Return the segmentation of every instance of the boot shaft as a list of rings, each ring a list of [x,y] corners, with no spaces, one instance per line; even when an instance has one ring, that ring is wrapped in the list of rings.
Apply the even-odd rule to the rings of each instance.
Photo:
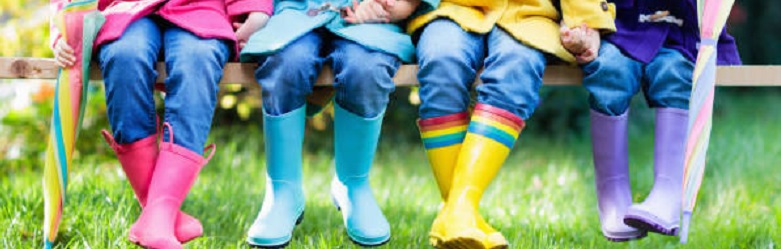
[[[161,142],[160,151],[158,158],[149,188],[148,199],[148,204],[152,204],[156,202],[167,201],[176,206],[180,205],[185,198],[196,179],[198,174],[202,168],[211,158],[216,150],[214,145],[207,146],[204,151],[211,149],[211,153],[205,158],[198,153],[173,143],[174,142]],[[164,123],[164,128],[168,128],[169,141],[174,141],[174,131],[170,124]]]
[[[417,121],[429,163],[431,167],[438,185],[442,199],[447,200],[452,182],[453,171],[465,136],[469,121],[469,114],[465,112]]]
[[[675,191],[680,192],[682,188],[685,154],[688,120],[688,110],[672,108],[656,108],[654,158],[654,174],[655,188],[671,188],[670,191]]]
[[[159,153],[159,147],[157,141],[157,134],[148,137],[129,144],[118,144],[110,133],[103,129],[101,132],[109,146],[113,149],[130,184],[138,200],[142,207],[146,205],[147,194],[153,171],[157,162]]]
[[[591,110],[590,114],[591,130],[591,137],[593,157],[593,161],[595,172],[595,178],[598,189],[602,182],[617,178],[625,178],[628,185],[628,169],[629,165],[628,156],[628,134],[627,130],[628,122],[628,111],[618,116],[610,116]]]
[[[273,181],[283,181],[290,184],[297,185],[301,185],[302,173],[302,153],[306,113],[305,108],[301,108],[282,115],[276,116],[271,116],[264,111],[263,117],[267,178]]]
[[[454,172],[452,189],[449,194],[450,198],[463,198],[465,194],[476,205],[485,189],[494,178],[503,164],[525,124],[523,120],[508,111],[484,104],[477,104],[473,114],[463,143],[459,154]]]
[[[369,118],[361,117],[348,111],[337,104],[334,104],[335,115],[334,119],[335,149],[335,159],[336,173],[340,181],[347,185],[352,181],[360,182],[366,180],[372,165],[381,129],[382,122],[384,115],[384,111],[375,117]]]

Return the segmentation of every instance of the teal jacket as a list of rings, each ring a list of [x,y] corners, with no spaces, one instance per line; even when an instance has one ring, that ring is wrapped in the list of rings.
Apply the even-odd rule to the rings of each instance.
[[[306,15],[308,11],[327,3],[336,7],[351,6],[352,0],[276,0],[274,14],[269,20],[266,26],[251,36],[240,55],[241,61],[256,61],[261,57],[275,53],[305,34],[315,29],[323,27],[336,35],[355,42],[369,48],[385,52],[396,56],[406,63],[413,63],[415,59],[415,50],[411,38],[405,31],[404,24],[359,24],[355,25],[345,22],[336,11],[323,11],[314,16]],[[435,9],[439,5],[439,0],[422,0],[418,8],[408,20]]]

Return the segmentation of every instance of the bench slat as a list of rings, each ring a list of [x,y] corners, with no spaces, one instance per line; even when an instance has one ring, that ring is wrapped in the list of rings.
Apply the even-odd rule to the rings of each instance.
[[[781,86],[781,66],[773,66],[754,65],[750,66],[720,66],[717,70],[717,85],[724,86]],[[55,79],[58,71],[53,59],[17,57],[0,57],[0,79]],[[576,67],[555,65],[547,67],[543,80],[545,85],[581,85],[582,75],[580,69]],[[253,86],[257,84],[254,78],[255,63],[229,63],[225,66],[222,83],[235,83],[249,86]],[[402,65],[393,79],[397,86],[414,86],[418,84],[417,77],[417,65]],[[333,84],[333,74],[330,68],[326,66],[319,76],[316,85],[325,86]],[[163,63],[158,63],[157,69],[159,73],[158,82],[163,82],[166,76]],[[95,80],[101,80],[99,69],[93,63],[93,68],[91,78]]]

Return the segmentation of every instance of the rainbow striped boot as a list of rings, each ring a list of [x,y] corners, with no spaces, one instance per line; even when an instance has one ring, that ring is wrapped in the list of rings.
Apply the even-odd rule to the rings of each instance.
[[[463,140],[466,135],[469,122],[469,115],[468,111],[449,115],[419,120],[418,123],[427,156],[439,188],[441,196],[443,201],[447,201],[451,187],[453,173]],[[501,248],[506,247],[508,243],[504,237],[492,227],[484,221],[482,217],[478,216],[478,226],[484,233],[488,235],[483,244],[486,248]],[[442,242],[443,231],[432,230],[430,234],[431,238],[431,244],[436,247],[440,246]]]
[[[484,191],[495,177],[508,155],[525,124],[521,118],[505,110],[485,104],[478,103],[475,108],[457,159],[453,174],[452,185],[445,205],[439,213],[432,226],[431,240],[441,240],[439,248],[486,248],[483,241],[489,241],[492,234],[488,234],[482,230],[479,224],[482,218],[478,211],[480,200]],[[497,247],[506,248],[507,244]]]

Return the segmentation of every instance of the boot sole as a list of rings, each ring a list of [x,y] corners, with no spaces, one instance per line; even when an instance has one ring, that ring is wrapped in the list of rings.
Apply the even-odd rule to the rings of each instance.
[[[246,242],[249,247],[253,248],[274,249],[279,249],[287,247],[292,240],[292,235],[290,239],[281,244],[275,245],[267,245],[253,244],[253,243],[249,241],[249,237]],[[297,226],[302,223],[304,215],[303,211],[298,217],[296,221],[295,226]]]
[[[666,228],[653,220],[646,217],[628,214],[624,218],[624,223],[627,225],[638,229],[656,233],[669,236],[673,236],[677,235],[678,231],[678,227]]]
[[[647,232],[643,232],[635,236],[627,236],[623,237],[615,236],[611,236],[605,235],[603,232],[603,236],[609,241],[614,242],[626,242],[630,241],[637,240],[644,238],[647,236]]]
[[[442,242],[441,245],[443,249],[486,249],[482,242],[473,238],[463,237],[456,237],[449,241]]]

